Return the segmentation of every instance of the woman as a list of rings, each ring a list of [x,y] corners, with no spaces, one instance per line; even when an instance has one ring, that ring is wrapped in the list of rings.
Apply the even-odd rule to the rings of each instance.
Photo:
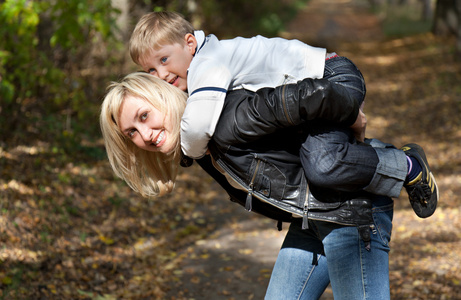
[[[252,210],[279,221],[292,222],[276,262],[265,299],[318,299],[330,281],[335,299],[389,299],[388,247],[392,216],[392,199],[374,196],[364,192],[332,194],[330,201],[317,201],[309,191],[299,157],[299,149],[305,139],[309,122],[316,119],[340,120],[351,116],[345,116],[342,107],[350,107],[352,100],[345,89],[324,79],[305,79],[297,84],[259,90],[255,93],[241,90],[228,93],[224,109],[209,148],[212,157],[198,161],[228,192],[232,199]],[[110,162],[116,174],[125,180],[136,191],[146,196],[163,194],[171,191],[181,157],[179,143],[179,123],[185,104],[186,95],[166,83],[147,74],[135,73],[127,76],[121,82],[112,84],[102,106],[100,122]],[[290,122],[285,118],[288,111],[290,115]],[[228,180],[223,182],[222,173]],[[215,168],[210,168],[210,160]],[[374,146],[387,147],[383,144]]]

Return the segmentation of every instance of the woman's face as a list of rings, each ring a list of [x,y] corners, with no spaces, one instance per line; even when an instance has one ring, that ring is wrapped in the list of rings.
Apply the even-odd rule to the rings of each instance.
[[[175,142],[172,137],[172,125],[169,117],[149,103],[138,97],[130,95],[127,95],[123,101],[120,110],[120,121],[119,127],[123,134],[129,138],[137,146],[142,149],[149,151],[167,153],[173,150],[175,146]]]

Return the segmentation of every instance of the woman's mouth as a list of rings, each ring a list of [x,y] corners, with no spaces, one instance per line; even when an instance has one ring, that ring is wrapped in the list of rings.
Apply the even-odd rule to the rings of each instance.
[[[164,140],[165,135],[165,131],[163,130],[162,130],[157,137],[153,140],[153,144],[157,147],[158,147],[162,146],[165,142],[165,138]]]

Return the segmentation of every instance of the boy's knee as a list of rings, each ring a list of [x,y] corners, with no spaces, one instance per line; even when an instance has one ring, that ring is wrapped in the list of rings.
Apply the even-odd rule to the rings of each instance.
[[[305,174],[308,179],[310,183],[320,187],[332,187],[336,185],[338,180],[337,168],[338,166],[337,161],[330,155],[323,155],[313,159],[303,159],[303,166]]]
[[[328,188],[336,186],[337,182],[337,176],[336,176],[330,172],[330,171],[313,167],[314,168],[305,169],[305,174],[309,181],[309,183],[315,185],[319,187]]]
[[[323,145],[322,150],[318,151],[301,151],[300,155],[305,174],[311,184],[326,188],[333,188],[339,184],[342,184],[345,179],[344,176],[345,168],[344,161],[344,157],[347,156],[348,149],[347,144],[342,144],[328,143]]]

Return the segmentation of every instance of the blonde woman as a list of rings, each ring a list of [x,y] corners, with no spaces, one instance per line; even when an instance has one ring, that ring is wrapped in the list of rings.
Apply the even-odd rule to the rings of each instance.
[[[198,161],[226,190],[233,200],[247,208],[279,221],[292,222],[277,259],[266,294],[266,299],[318,299],[330,282],[335,299],[389,299],[389,244],[393,207],[392,199],[363,192],[334,194],[330,202],[321,202],[310,194],[299,156],[299,150],[306,137],[308,122],[317,118],[333,121],[343,118],[354,100],[344,88],[325,79],[306,79],[297,83],[275,88],[266,88],[253,92],[242,90],[228,92],[222,113],[209,147],[213,162],[213,168],[209,163],[209,156]],[[135,73],[127,76],[119,82],[111,84],[102,106],[100,122],[110,162],[116,174],[122,178],[136,191],[145,196],[158,196],[172,191],[181,155],[179,141],[180,121],[186,102],[186,95],[167,83],[146,73]],[[374,147],[388,147],[377,143]],[[348,110],[351,115],[358,113]]]
[[[179,89],[154,79],[146,73],[134,73],[127,76],[121,81],[110,85],[101,110],[100,124],[109,160],[115,174],[127,182],[132,189],[145,197],[161,196],[172,191],[178,170],[180,157],[180,141],[179,137],[181,117],[184,111],[187,95]],[[129,121],[124,118],[126,112],[136,105],[136,99],[142,99],[142,107],[138,105],[139,115],[136,121],[145,122],[144,117],[149,114],[148,121],[155,120],[156,124],[152,124],[156,138],[152,143],[145,143],[139,140],[143,138],[140,133],[135,134],[134,128],[122,127]]]

